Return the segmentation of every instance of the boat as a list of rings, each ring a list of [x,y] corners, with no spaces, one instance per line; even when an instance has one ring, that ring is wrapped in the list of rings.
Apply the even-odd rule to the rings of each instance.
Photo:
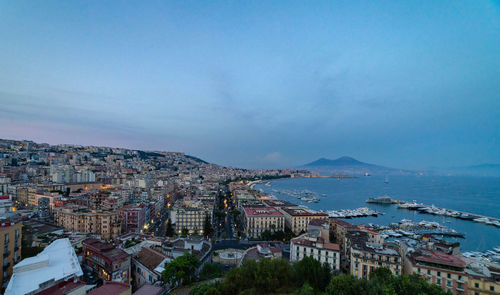
[[[389,182],[387,176],[384,181],[385,184],[388,184]]]
[[[366,203],[370,203],[385,204],[392,204],[393,202],[393,201],[390,197],[386,196],[380,196],[382,197],[372,198],[368,198],[370,199],[366,200]]]
[[[328,196],[325,194],[320,195],[323,197],[324,197]]]

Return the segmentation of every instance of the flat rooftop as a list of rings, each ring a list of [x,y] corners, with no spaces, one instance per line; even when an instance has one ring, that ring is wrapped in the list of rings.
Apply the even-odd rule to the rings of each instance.
[[[40,253],[36,256],[24,259],[14,266],[13,274],[5,293],[7,295],[21,295],[29,293],[38,289],[40,284],[53,280],[56,282],[65,279],[70,278],[74,276],[79,277],[83,275],[78,259],[72,246],[69,239],[65,238],[56,240],[50,244]]]
[[[316,212],[303,208],[298,207],[294,208],[282,208],[283,211],[292,216],[310,216],[323,217],[327,218],[328,216],[328,214],[321,212]]]
[[[280,211],[273,207],[245,207],[243,208],[247,216],[283,216],[283,215]]]

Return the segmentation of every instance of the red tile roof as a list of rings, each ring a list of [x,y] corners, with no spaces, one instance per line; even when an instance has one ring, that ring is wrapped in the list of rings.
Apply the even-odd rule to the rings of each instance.
[[[105,282],[105,284],[104,285],[89,292],[87,295],[117,295],[131,288],[128,284],[118,282],[114,282],[110,281],[112,282]]]
[[[434,252],[426,251],[425,255],[416,256],[413,258],[417,261],[428,263],[437,264],[461,268],[465,268],[466,267],[466,263],[460,259],[458,257],[438,252]]]

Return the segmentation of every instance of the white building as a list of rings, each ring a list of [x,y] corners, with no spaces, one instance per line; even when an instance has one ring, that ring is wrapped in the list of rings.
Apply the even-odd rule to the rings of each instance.
[[[326,227],[318,231],[311,231],[291,240],[290,245],[290,261],[293,262],[302,260],[305,256],[309,256],[319,261],[321,264],[326,263],[330,265],[331,269],[335,271],[340,269],[340,249],[338,244],[330,243],[329,240],[329,230],[327,224]]]
[[[69,239],[65,238],[56,240],[50,244],[40,253],[36,256],[24,259],[14,266],[13,274],[5,292],[6,295],[14,295],[35,294],[56,285],[61,282],[79,278],[83,275],[78,259]]]

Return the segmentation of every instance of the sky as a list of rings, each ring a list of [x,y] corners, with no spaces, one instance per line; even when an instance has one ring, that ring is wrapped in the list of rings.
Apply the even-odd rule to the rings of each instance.
[[[25,139],[54,144],[66,143],[168,151],[181,151],[217,164],[249,168],[295,167],[322,157],[333,158],[348,155],[366,162],[407,169],[426,169],[430,167],[448,167],[500,162],[500,1],[182,1],[0,1],[0,138]]]

